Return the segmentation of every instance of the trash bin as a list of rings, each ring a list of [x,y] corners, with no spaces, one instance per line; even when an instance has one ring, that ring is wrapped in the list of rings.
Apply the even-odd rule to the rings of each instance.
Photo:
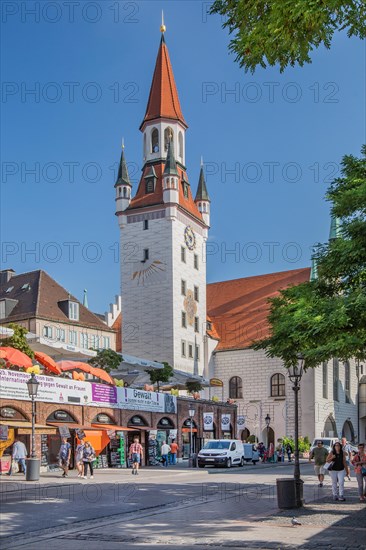
[[[303,480],[296,482],[295,478],[282,478],[276,479],[277,495],[277,500],[279,509],[286,509],[297,508],[302,507],[303,503]]]
[[[40,460],[35,458],[28,458],[30,459],[26,459],[26,481],[38,481],[40,476]]]
[[[188,463],[189,468],[196,468],[197,466],[197,455],[196,453],[192,453],[189,458],[189,465]]]

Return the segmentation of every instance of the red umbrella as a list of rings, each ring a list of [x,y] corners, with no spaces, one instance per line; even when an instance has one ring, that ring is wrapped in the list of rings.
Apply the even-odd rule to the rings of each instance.
[[[92,369],[94,368],[89,365],[89,364],[78,361],[67,360],[64,360],[57,362],[57,366],[63,371],[76,370],[78,369],[88,373],[92,373]]]
[[[17,349],[10,347],[0,347],[1,356],[6,361],[8,365],[13,365],[21,367],[28,368],[33,366],[32,360],[29,356]]]
[[[62,374],[62,372],[60,368],[52,358],[43,352],[36,351],[34,352],[35,358],[36,360],[50,372],[58,375]]]
[[[113,379],[107,372],[100,368],[93,367],[93,371],[91,373],[95,376],[109,383],[110,384],[115,385],[115,383]]]

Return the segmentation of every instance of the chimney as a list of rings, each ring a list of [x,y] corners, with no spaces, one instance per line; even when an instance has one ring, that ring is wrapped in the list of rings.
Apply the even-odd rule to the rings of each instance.
[[[0,285],[4,285],[9,282],[11,278],[15,275],[15,271],[12,269],[6,269],[0,271]]]

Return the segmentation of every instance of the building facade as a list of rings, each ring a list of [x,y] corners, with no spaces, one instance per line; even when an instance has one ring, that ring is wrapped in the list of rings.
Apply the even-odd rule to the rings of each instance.
[[[16,274],[12,269],[0,271],[0,324],[5,325],[13,322],[24,327],[33,334],[35,339],[46,346],[61,348],[71,352],[79,352],[85,355],[90,354],[90,349],[116,349],[116,331],[110,327],[46,273],[42,269],[26,273]]]
[[[142,174],[137,190],[133,194],[123,149],[116,186],[116,209],[120,230],[122,312],[122,348],[126,353],[141,357],[152,357],[158,361],[166,361],[175,368],[188,373],[202,375],[205,369],[204,343],[206,331],[206,272],[205,249],[210,221],[210,204],[202,168],[195,197],[193,197],[186,169],[186,135],[187,125],[183,116],[166,43],[163,35],[160,44],[145,116],[140,127],[143,137],[143,165]]]

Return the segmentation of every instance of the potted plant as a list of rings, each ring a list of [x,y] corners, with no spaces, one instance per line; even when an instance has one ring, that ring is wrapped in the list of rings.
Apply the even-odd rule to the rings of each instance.
[[[198,381],[192,380],[188,380],[185,385],[186,387],[187,392],[192,395],[195,399],[199,399],[200,397],[200,393],[199,393],[203,388],[202,384]]]

